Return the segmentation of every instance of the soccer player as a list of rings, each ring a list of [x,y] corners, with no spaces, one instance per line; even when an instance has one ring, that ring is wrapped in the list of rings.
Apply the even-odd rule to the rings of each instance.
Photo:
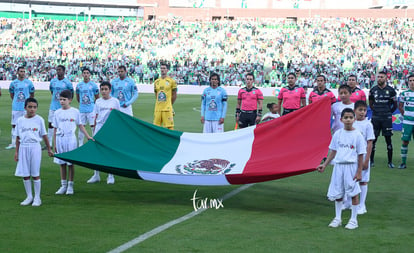
[[[25,200],[20,203],[20,205],[25,206],[32,204],[32,206],[40,206],[42,202],[40,196],[41,189],[40,168],[42,153],[40,143],[42,139],[46,144],[49,156],[53,156],[53,153],[49,144],[44,121],[42,117],[36,114],[38,106],[37,100],[33,98],[27,98],[24,103],[24,107],[26,114],[16,120],[16,149],[14,158],[17,163],[15,174],[14,176],[23,177],[24,188],[27,196]],[[34,191],[35,195],[33,199],[32,188],[30,177],[33,179]]]
[[[403,127],[401,141],[402,139],[401,154],[402,162],[399,167],[399,169],[406,169],[406,162],[408,151],[408,146],[410,139],[411,141],[411,136],[414,136],[414,75],[410,75],[408,78],[408,83],[409,89],[405,90],[406,91],[401,92],[400,96],[399,109],[403,117]]]
[[[278,104],[279,108],[278,113],[280,116],[280,112],[283,104],[283,112],[282,116],[297,110],[305,106],[306,104],[306,94],[303,88],[295,84],[296,82],[296,75],[293,73],[289,73],[287,79],[288,86],[282,88],[278,96]]]
[[[351,102],[355,103],[356,101],[360,100],[365,101],[367,100],[365,92],[361,89],[357,87],[357,79],[356,75],[350,75],[348,78],[347,83],[350,88],[351,86],[351,91],[352,93],[350,98]]]
[[[309,104],[310,104],[319,100],[325,97],[329,97],[331,101],[331,105],[332,104],[336,102],[336,98],[334,94],[330,90],[326,88],[326,77],[323,75],[318,75],[316,79],[317,87],[315,87],[309,96]]]
[[[11,122],[12,128],[11,132],[12,138],[12,142],[5,149],[11,149],[16,148],[16,138],[17,134],[15,129],[17,120],[26,113],[24,108],[26,99],[30,97],[34,99],[35,88],[32,82],[25,77],[25,68],[21,66],[17,70],[17,79],[16,79],[10,83],[9,90],[10,96],[12,100],[12,113]]]
[[[76,128],[79,126],[79,131],[83,133],[88,139],[92,139],[86,131],[84,125],[81,123],[79,110],[70,106],[73,98],[73,93],[69,90],[64,90],[60,92],[60,100],[61,108],[55,111],[52,123],[54,130],[53,140],[55,151],[57,154],[71,151],[77,148]],[[60,165],[61,185],[56,194],[60,195],[63,194],[70,195],[74,194],[73,183],[74,185],[74,165],[71,163],[54,157],[54,162]],[[66,179],[68,175],[69,180]]]
[[[120,104],[117,98],[111,97],[111,84],[105,81],[100,84],[101,98],[97,99],[95,105],[94,112],[96,116],[94,125],[95,125],[94,134],[95,136],[104,124],[109,116],[112,109],[120,110]],[[100,176],[99,171],[95,170],[93,176],[86,183],[95,183],[100,181]],[[108,174],[107,184],[114,184],[115,180],[113,174]]]
[[[323,172],[328,164],[334,159],[334,166],[328,191],[327,196],[330,201],[335,201],[335,217],[328,226],[336,228],[342,225],[342,201],[345,195],[352,198],[352,206],[351,217],[348,223],[345,227],[347,229],[354,229],[358,228],[357,216],[359,200],[358,196],[361,191],[358,182],[362,179],[363,156],[366,152],[366,143],[360,132],[353,127],[353,124],[355,120],[355,114],[352,108],[345,108],[341,114],[341,120],[344,126],[334,134],[329,146],[330,152],[325,162],[318,167],[318,172]]]
[[[112,87],[111,96],[118,99],[121,107],[120,111],[125,113],[133,117],[132,105],[138,97],[138,90],[134,80],[128,77],[127,76],[126,66],[118,66],[118,78],[114,79],[111,83]]]
[[[210,87],[204,89],[201,99],[201,122],[203,125],[203,133],[211,133],[224,132],[224,120],[226,115],[227,109],[227,94],[226,90],[220,87],[220,78],[218,74],[212,73],[210,76]]]
[[[253,86],[254,82],[254,74],[249,72],[246,76],[246,86],[240,89],[238,93],[238,96],[236,110],[236,121],[240,127],[238,128],[243,128],[254,125],[259,123],[262,115],[263,97],[263,93],[257,88]]]
[[[174,129],[174,122],[173,118],[174,114],[173,109],[173,105],[177,97],[177,86],[176,81],[167,75],[169,70],[169,66],[165,63],[161,63],[160,66],[161,73],[161,77],[154,81],[154,91],[156,100],[155,104],[154,115],[154,119],[153,124],[160,126],[164,125],[163,126],[169,129]]]
[[[99,99],[99,89],[96,83],[90,80],[91,72],[87,67],[82,70],[83,81],[79,83],[76,87],[76,98],[79,103],[80,119],[80,124],[85,126],[89,123],[90,127],[93,129],[95,125],[95,118],[96,114],[94,112],[95,100]],[[78,136],[78,143],[79,147],[83,145],[84,141],[84,135],[82,131],[79,131]]]
[[[73,86],[71,82],[66,78],[65,77],[65,67],[62,65],[58,65],[56,69],[56,71],[57,77],[51,80],[49,87],[49,89],[52,95],[49,112],[48,119],[48,138],[51,143],[53,139],[53,137],[54,129],[52,125],[53,120],[55,111],[62,107],[59,101],[60,97],[60,93],[64,90],[70,90],[73,94]]]
[[[348,108],[354,109],[354,105],[350,100],[351,92],[351,88],[347,85],[341,85],[338,89],[339,99],[340,97],[341,101],[333,104],[331,107],[331,116],[332,116],[334,120],[332,126],[332,133],[334,133],[338,130],[342,128],[343,128],[343,124],[341,120],[341,114],[343,110],[343,109]]]
[[[387,74],[382,71],[378,73],[377,80],[377,85],[371,88],[369,95],[369,105],[372,111],[372,117],[371,121],[373,125],[374,129],[375,139],[373,143],[373,147],[371,155],[371,166],[374,167],[375,148],[378,137],[381,132],[385,139],[387,147],[388,165],[389,168],[395,168],[394,164],[392,163],[393,153],[392,140],[391,138],[393,134],[392,117],[392,113],[397,109],[396,90],[387,84]]]

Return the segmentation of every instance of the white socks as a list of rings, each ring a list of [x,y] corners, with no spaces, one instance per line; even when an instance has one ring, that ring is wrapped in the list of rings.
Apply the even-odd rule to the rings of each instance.
[[[342,208],[343,202],[341,201],[335,201],[335,218],[339,219],[340,220],[341,220],[342,212]]]
[[[351,220],[355,220],[356,222],[357,218],[357,212],[359,205],[352,205],[351,210]]]
[[[16,144],[17,130],[14,128],[12,128],[11,133],[12,139],[12,143],[11,141],[12,146],[15,146]]]
[[[84,143],[84,136],[85,136],[82,131],[79,130],[78,137],[78,147],[82,146]]]
[[[54,128],[48,128],[48,137],[50,146],[52,147],[53,140]]]
[[[33,199],[32,191],[31,180],[29,179],[27,180],[23,180],[24,186],[27,196],[27,198]]]
[[[41,180],[39,179],[37,180],[33,180],[34,188],[35,197],[33,198],[37,199],[40,199],[41,185]]]
[[[361,192],[360,195],[360,205],[361,207],[365,207],[366,198],[367,198],[368,185],[360,185]]]

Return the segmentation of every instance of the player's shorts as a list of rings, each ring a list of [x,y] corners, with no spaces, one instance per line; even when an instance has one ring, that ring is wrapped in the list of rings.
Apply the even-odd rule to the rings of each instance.
[[[96,113],[92,112],[88,112],[90,113],[80,113],[80,124],[83,125],[90,124],[88,125],[92,126],[96,123],[95,122]]]
[[[155,125],[162,126],[162,125],[167,128],[173,129],[174,127],[173,112],[171,111],[164,111],[160,112],[154,112],[154,119],[153,124]]]
[[[132,107],[130,104],[128,107],[122,107],[121,105],[120,110],[120,111],[131,116],[133,116],[133,112]]]
[[[77,142],[76,136],[74,135],[70,135],[68,136],[63,136],[65,137],[57,136],[56,139],[56,150],[57,154],[62,153],[68,152],[73,150],[77,148],[78,147]],[[63,164],[72,165],[72,163],[56,158],[54,158],[54,163],[62,165]]]
[[[376,117],[371,119],[372,125],[373,123],[374,134],[375,136],[379,136],[381,131],[383,136],[391,136],[393,135],[392,116],[387,116],[389,117],[380,118],[382,119]]]
[[[254,109],[254,111],[241,111],[241,112],[239,116],[239,123],[238,121],[239,128],[244,128],[250,126],[252,126],[256,124],[257,113]]]
[[[283,111],[282,116],[288,114],[297,110],[299,109],[291,109],[283,108]]]
[[[52,123],[53,121],[54,115],[56,111],[54,110],[49,110],[48,118],[48,122]]]
[[[18,160],[16,169],[15,176],[22,177],[36,177],[40,176],[40,169],[42,152],[40,143],[32,143],[28,144],[24,143],[21,143],[19,149]]]
[[[17,119],[25,115],[26,113],[26,111],[12,111],[11,123],[12,125],[16,125],[17,123]]]
[[[203,133],[220,133],[224,132],[224,124],[219,124],[219,121],[213,120],[205,120],[203,127]]]
[[[402,132],[401,140],[403,141],[407,141],[407,142],[411,141],[411,140],[412,135],[414,138],[414,125],[404,124],[403,123]]]
[[[351,198],[355,196],[361,192],[359,184],[356,180],[352,179],[355,177],[358,167],[357,163],[341,164],[336,163],[333,169],[330,184],[328,190],[327,196],[330,201],[334,201],[342,198],[346,195],[347,197]]]

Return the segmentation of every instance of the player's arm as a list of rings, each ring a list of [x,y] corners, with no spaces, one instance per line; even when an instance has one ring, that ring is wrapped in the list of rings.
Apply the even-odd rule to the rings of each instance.
[[[237,100],[236,110],[235,117],[237,123],[239,121],[239,117],[241,112],[241,104],[242,100],[240,99]]]
[[[80,98],[79,91],[77,91],[76,93],[76,97],[78,104],[80,102]]]
[[[173,105],[175,103],[177,96],[177,89],[173,89],[172,91],[171,102]]]
[[[130,100],[125,103],[125,107],[126,107],[133,104],[137,99],[138,97],[139,96],[137,87],[134,82],[131,82],[131,92],[132,96]]]
[[[54,127],[53,134],[53,138],[52,136],[53,140],[52,139],[53,150],[55,152],[57,152],[56,139],[57,128]]]
[[[18,159],[19,155],[20,139],[20,138],[18,135],[16,138],[16,147],[14,159],[16,162],[20,159]]]
[[[222,111],[221,118],[219,120],[219,124],[223,124],[224,122],[225,117],[227,112],[227,94],[224,98],[223,96],[222,103]]]
[[[391,113],[394,113],[397,109],[399,107],[398,104],[396,97],[391,98],[393,99],[392,102],[390,110],[391,110]]]
[[[359,154],[358,157],[358,167],[355,177],[354,175],[354,180],[359,181],[362,179],[362,172],[363,162],[363,158],[364,154]]]
[[[259,123],[261,119],[262,115],[263,101],[264,100],[260,99],[257,101],[258,105],[258,109],[257,113],[256,122]]]
[[[318,166],[317,169],[318,171],[322,173],[325,169],[328,164],[330,164],[331,161],[335,158],[337,151],[335,150],[330,150],[327,158],[324,163]]]
[[[370,158],[372,151],[373,144],[373,140],[368,140],[367,143],[367,147],[365,159],[363,163],[363,168],[361,169],[365,170],[368,169]]]
[[[404,103],[403,102],[399,102],[399,106],[398,107],[401,114],[402,115],[404,116],[405,111],[404,110]]]
[[[205,95],[203,91],[203,93],[201,97],[201,120],[200,120],[203,125],[205,121],[204,115],[205,117],[205,110],[206,106],[205,105],[206,101],[205,101],[206,99],[204,95]]]
[[[85,125],[80,124],[79,126],[79,130],[86,136],[88,140],[90,140],[94,141],[94,139],[89,135],[84,126]]]
[[[301,100],[301,108],[306,106],[306,96],[305,98],[301,98],[300,102]]]
[[[49,140],[47,134],[46,134],[42,136],[44,142],[46,146],[48,151],[48,154],[51,158],[54,154],[49,143]]]

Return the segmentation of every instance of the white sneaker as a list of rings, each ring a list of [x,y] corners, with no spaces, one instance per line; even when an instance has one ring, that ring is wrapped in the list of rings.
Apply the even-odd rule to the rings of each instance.
[[[361,215],[367,213],[367,210],[365,206],[359,206],[357,212],[358,215]]]
[[[58,191],[54,193],[57,195],[61,195],[66,193],[67,187],[66,186],[61,186],[58,190]]]
[[[30,205],[33,201],[33,197],[27,197],[25,200],[20,203],[20,205],[25,206]]]
[[[66,195],[73,195],[74,194],[74,190],[73,187],[69,186],[68,186],[66,191]]]
[[[99,175],[95,175],[95,174],[86,182],[89,183],[95,183],[100,182],[100,176]]]
[[[42,203],[40,198],[35,198],[32,204],[32,206],[35,206],[36,207],[41,205]]]
[[[15,145],[11,144],[10,144],[6,147],[4,148],[7,150],[14,149],[17,147]]]
[[[108,174],[107,183],[108,184],[114,184],[115,182],[114,176],[110,174]]]
[[[352,220],[350,219],[348,223],[345,227],[346,229],[350,229],[350,230],[358,228],[358,224],[357,220]]]
[[[342,221],[340,219],[336,218],[334,218],[328,226],[329,227],[335,228],[340,226],[342,225]]]

